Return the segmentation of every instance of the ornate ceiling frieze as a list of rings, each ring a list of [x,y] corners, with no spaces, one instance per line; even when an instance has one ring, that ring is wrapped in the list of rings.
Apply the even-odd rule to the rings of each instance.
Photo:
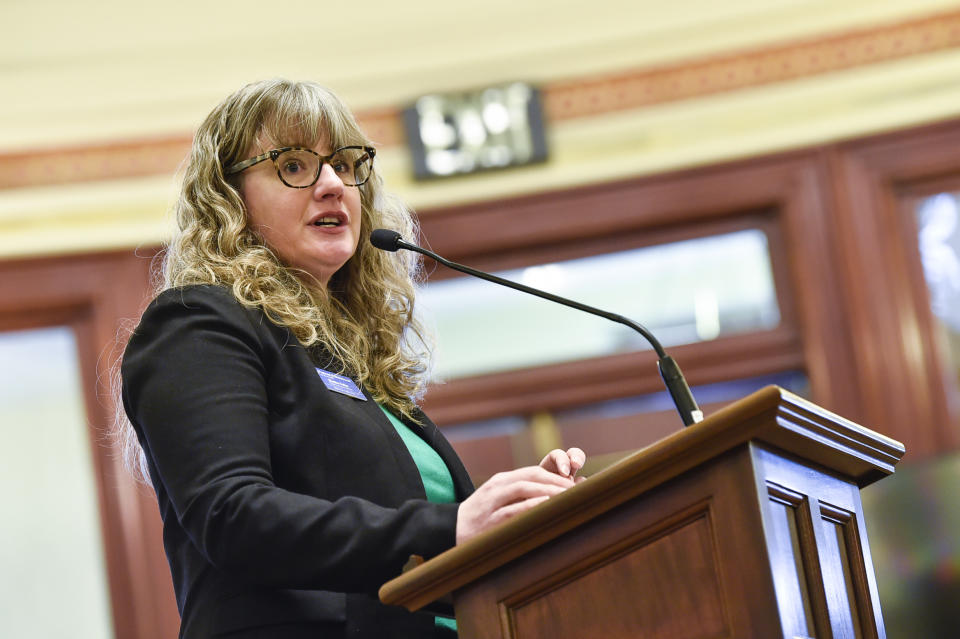
[[[691,100],[836,72],[960,47],[960,10],[919,19],[782,44],[778,46],[695,59],[654,68],[641,68],[598,77],[578,78],[541,86],[547,121],[553,123],[631,110],[683,100]],[[190,147],[190,134],[169,137],[0,154],[0,189],[9,189],[174,174]],[[370,137],[380,146],[402,145],[405,141],[399,105],[358,112],[358,118]]]

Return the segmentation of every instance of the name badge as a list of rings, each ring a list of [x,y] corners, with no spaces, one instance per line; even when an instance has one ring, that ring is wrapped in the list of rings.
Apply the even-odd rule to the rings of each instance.
[[[366,401],[364,394],[353,380],[345,376],[339,375],[316,367],[316,370],[326,388],[332,391],[362,400]]]

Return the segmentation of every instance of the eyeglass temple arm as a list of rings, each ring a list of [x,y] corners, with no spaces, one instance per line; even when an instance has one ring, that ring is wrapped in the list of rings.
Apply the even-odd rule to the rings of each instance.
[[[265,153],[255,157],[237,163],[226,168],[224,172],[227,176],[239,172],[271,157],[272,151],[269,151]]]

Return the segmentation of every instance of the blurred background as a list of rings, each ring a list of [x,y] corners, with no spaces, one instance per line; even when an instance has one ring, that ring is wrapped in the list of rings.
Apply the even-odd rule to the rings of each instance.
[[[255,3],[0,0],[0,429],[0,473],[7,503],[0,528],[0,614],[11,637],[174,637],[178,623],[151,492],[126,478],[109,437],[109,378],[124,332],[150,298],[150,264],[171,229],[169,210],[192,131],[215,104],[244,83],[273,76],[320,81],[344,97],[378,147],[377,170],[420,215],[423,243],[447,257],[628,316],[651,327],[681,364],[706,414],[772,382],[906,445],[897,473],[862,491],[888,637],[950,637],[960,621],[960,513],[954,496],[960,481],[958,380],[960,341],[960,2],[942,0],[747,0],[463,2]],[[429,267],[422,307],[438,341],[435,380],[424,407],[452,440],[477,482],[500,470],[534,462],[551,447],[577,445],[589,452],[591,473],[680,428],[647,346],[624,327]]]

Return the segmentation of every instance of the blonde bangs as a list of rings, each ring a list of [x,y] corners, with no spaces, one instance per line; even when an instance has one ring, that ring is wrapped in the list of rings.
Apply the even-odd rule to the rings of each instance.
[[[333,149],[349,145],[365,145],[370,143],[361,131],[352,115],[335,95],[316,85],[302,84],[274,95],[266,95],[263,106],[265,112],[261,123],[260,132],[279,146],[297,146],[312,148],[322,143]]]

